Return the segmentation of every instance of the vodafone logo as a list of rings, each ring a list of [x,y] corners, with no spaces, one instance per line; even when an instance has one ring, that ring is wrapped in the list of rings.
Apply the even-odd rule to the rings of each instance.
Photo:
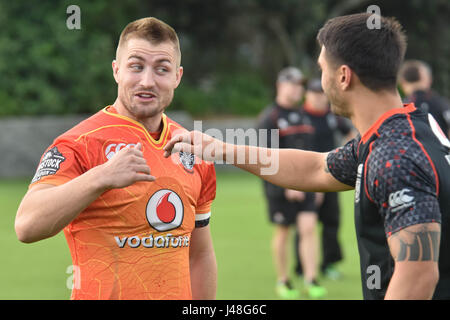
[[[149,200],[146,209],[146,214],[147,220],[151,227],[161,232],[174,229],[178,227],[182,224],[184,215],[184,209],[182,201],[178,194],[171,190],[167,189],[163,189],[154,193]]]
[[[108,145],[105,150],[105,155],[108,160],[109,160],[118,152],[125,147],[132,147],[136,146],[136,144],[132,144],[120,143],[116,144],[114,143]]]

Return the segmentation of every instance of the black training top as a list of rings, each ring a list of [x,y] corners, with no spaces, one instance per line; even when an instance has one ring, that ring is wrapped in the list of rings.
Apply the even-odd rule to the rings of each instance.
[[[327,160],[328,167],[332,175],[341,182],[355,187],[355,219],[364,299],[383,299],[394,270],[394,262],[386,239],[392,234],[411,225],[432,222],[441,223],[441,237],[439,259],[439,268],[440,276],[433,299],[450,299],[450,144],[431,115],[415,108],[414,104],[409,104],[403,108],[391,110],[382,116],[363,137],[355,138],[344,146],[329,153]],[[373,282],[373,276],[377,268],[380,272],[380,282]],[[410,260],[417,260],[419,257],[410,257]]]
[[[303,109],[309,117],[311,121],[311,124],[314,128],[315,132],[313,136],[312,151],[321,152],[326,152],[331,150],[337,146],[335,139],[336,133],[339,132],[343,135],[349,134],[352,129],[352,126],[350,120],[336,115],[329,110],[329,109],[323,112],[315,111],[306,101],[303,106]]]
[[[258,120],[258,129],[267,129],[266,141],[260,141],[259,145],[263,147],[276,148],[289,148],[296,149],[311,150],[313,140],[314,128],[308,115],[299,107],[292,109],[287,109],[282,107],[275,103],[273,103],[262,112]],[[275,198],[284,197],[284,188],[271,184],[268,182],[264,181],[266,196]],[[271,144],[272,140],[271,129],[278,129],[279,139],[274,139],[280,144],[277,146]]]

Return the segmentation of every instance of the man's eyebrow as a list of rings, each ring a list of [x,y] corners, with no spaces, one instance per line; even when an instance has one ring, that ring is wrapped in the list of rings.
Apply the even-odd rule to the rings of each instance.
[[[132,55],[128,57],[128,60],[132,59],[136,59],[144,61],[146,60],[142,57],[137,55]]]
[[[158,63],[163,63],[167,62],[168,63],[172,63],[172,61],[170,59],[166,58],[161,58],[155,61]]]
[[[315,61],[317,62],[317,65],[319,69],[321,69],[321,65],[319,61],[320,60]]]
[[[142,60],[140,61],[145,61],[145,60],[142,56],[136,55],[132,55],[128,57],[128,60],[135,59]],[[170,59],[166,58],[161,58],[157,60],[156,59],[156,63],[163,63],[167,62],[168,63],[172,63],[172,61]]]

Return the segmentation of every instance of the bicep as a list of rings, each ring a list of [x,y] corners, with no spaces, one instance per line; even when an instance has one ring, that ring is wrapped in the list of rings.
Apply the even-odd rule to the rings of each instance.
[[[441,234],[441,228],[439,223],[432,222],[430,223],[425,223],[413,225],[400,230],[389,236],[388,243],[391,254],[395,262],[426,261],[437,262],[439,257],[440,238]]]
[[[440,235],[440,224],[434,222],[417,224],[407,227],[396,232],[389,236],[388,243],[391,254],[395,262],[394,269],[385,298],[386,299],[431,299],[439,278],[439,270],[438,266]]]

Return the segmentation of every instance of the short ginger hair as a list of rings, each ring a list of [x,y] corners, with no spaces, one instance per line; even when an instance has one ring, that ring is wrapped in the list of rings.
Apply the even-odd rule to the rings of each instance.
[[[174,29],[163,21],[153,17],[148,17],[136,20],[128,24],[121,33],[116,53],[117,57],[120,48],[124,46],[127,41],[131,38],[138,38],[146,40],[155,45],[169,41],[174,45],[175,52],[178,54],[177,65],[180,66],[181,62],[181,53],[179,39]]]

